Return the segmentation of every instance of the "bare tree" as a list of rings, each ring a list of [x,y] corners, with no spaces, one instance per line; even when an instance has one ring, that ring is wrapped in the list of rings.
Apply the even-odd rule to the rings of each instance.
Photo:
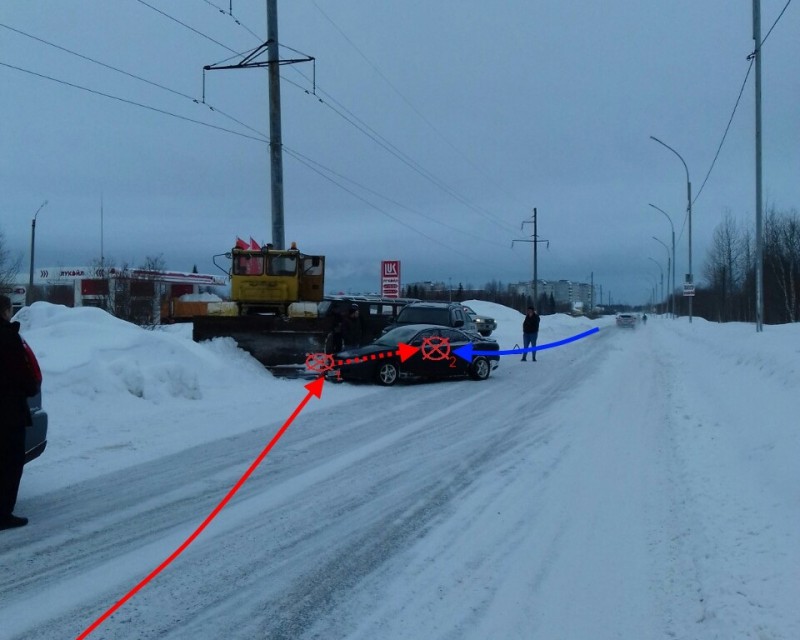
[[[734,301],[740,291],[745,278],[746,266],[744,262],[745,253],[744,244],[744,237],[736,221],[730,211],[726,211],[725,219],[716,227],[713,236],[712,245],[707,258],[704,270],[704,274],[709,283],[716,320],[723,322],[734,320]]]
[[[7,288],[16,283],[21,263],[21,254],[15,258],[12,256],[7,244],[4,233],[0,229],[0,288]]]
[[[779,213],[774,208],[769,211],[765,221],[765,249],[764,253],[765,263],[769,266],[776,291],[771,296],[777,308],[770,309],[777,317],[777,321],[797,322],[800,315],[800,217],[795,209],[787,213]]]

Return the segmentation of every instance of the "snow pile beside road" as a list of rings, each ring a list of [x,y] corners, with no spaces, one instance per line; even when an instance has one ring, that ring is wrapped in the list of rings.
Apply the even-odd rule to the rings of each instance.
[[[505,306],[495,303],[477,300],[471,300],[463,302],[478,314],[494,318],[497,323],[497,328],[490,337],[497,340],[502,350],[511,349],[517,346],[522,348],[522,325],[524,318],[524,314]],[[542,315],[537,345],[542,345],[564,339],[597,326],[610,326],[614,321],[613,317],[606,317],[594,320],[583,317],[572,317],[566,314]]]
[[[753,629],[753,637],[799,637],[800,624],[794,614],[798,597],[797,574],[800,563],[800,525],[797,488],[800,484],[800,431],[797,426],[797,390],[800,386],[800,346],[797,325],[767,326],[758,334],[752,325],[740,323],[717,324],[696,318],[690,325],[684,317],[677,321],[663,320],[653,327],[654,350],[667,381],[664,392],[673,407],[666,426],[674,439],[681,475],[687,479],[685,499],[690,517],[679,545],[691,557],[702,588],[698,591],[699,620],[715,638],[752,637],[744,630]]]
[[[157,404],[175,398],[198,400],[218,387],[220,379],[244,377],[268,380],[269,374],[236,346],[232,340],[218,340],[211,349],[192,342],[191,336],[176,332],[149,331],[114,317],[102,310],[89,307],[71,308],[45,303],[36,303],[17,314],[22,333],[34,350],[46,375],[44,391],[46,395],[52,388],[72,393],[90,400],[99,393],[108,396],[118,395],[121,402],[126,394]]]
[[[26,484],[31,493],[53,489],[46,481],[36,484],[57,466],[61,482],[74,481],[142,462],[215,439],[260,427],[288,414],[305,393],[297,381],[277,380],[230,339],[224,338],[198,344],[192,341],[190,324],[148,330],[116,318],[97,308],[70,308],[39,301],[17,313],[22,333],[36,354],[43,372],[43,406],[50,416],[47,452],[26,468]]]

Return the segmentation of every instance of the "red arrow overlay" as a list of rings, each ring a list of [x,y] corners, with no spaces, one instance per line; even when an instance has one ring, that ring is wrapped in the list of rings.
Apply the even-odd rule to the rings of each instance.
[[[221,501],[189,537],[167,558],[114,605],[109,609],[78,636],[75,640],[82,640],[86,638],[106,620],[160,573],[191,545],[194,541],[219,513],[239,490],[256,469],[310,400],[312,396],[321,397],[325,377],[320,377],[305,385],[308,393],[267,445],[242,476]]]
[[[403,363],[418,352],[421,348],[399,343],[397,351],[382,352],[365,356],[345,359],[335,361],[335,366],[338,366],[361,363],[371,360],[384,359],[398,356]]]

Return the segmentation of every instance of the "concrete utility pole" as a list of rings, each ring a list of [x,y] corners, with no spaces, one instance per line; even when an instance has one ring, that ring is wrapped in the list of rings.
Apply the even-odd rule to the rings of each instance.
[[[280,78],[280,62],[278,46],[278,33],[277,0],[267,0],[267,39],[270,137],[271,197],[272,221],[272,243],[276,249],[285,249],[284,214],[281,118]]]
[[[762,173],[762,125],[761,102],[761,22],[760,0],[753,0],[753,36],[755,43],[755,49],[753,54],[755,58],[755,119],[756,191],[756,293],[756,332],[763,332],[763,248]]]
[[[266,0],[268,41],[248,53],[236,64],[216,64],[204,66],[203,87],[203,99],[205,103],[205,71],[256,68],[267,67],[268,71],[270,137],[269,143],[270,157],[271,214],[272,245],[275,249],[285,249],[283,183],[280,82],[280,65],[314,61],[313,57],[302,54],[300,58],[280,60],[279,50],[277,5],[277,0]],[[266,49],[267,61],[257,60]]]
[[[46,199],[37,210],[32,220],[31,242],[30,259],[29,285],[26,294],[26,305],[30,305],[32,301],[33,289],[34,258],[35,246],[35,233],[36,219],[40,211],[49,203]]]

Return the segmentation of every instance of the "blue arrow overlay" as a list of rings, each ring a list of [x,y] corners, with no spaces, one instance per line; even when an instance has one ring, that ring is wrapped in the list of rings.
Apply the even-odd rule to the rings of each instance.
[[[587,337],[600,331],[597,326],[587,331],[562,340],[533,347],[509,350],[487,351],[474,350],[471,343],[467,344],[452,351],[453,354],[471,363],[473,356],[492,355],[497,356],[527,353],[561,346]]]

